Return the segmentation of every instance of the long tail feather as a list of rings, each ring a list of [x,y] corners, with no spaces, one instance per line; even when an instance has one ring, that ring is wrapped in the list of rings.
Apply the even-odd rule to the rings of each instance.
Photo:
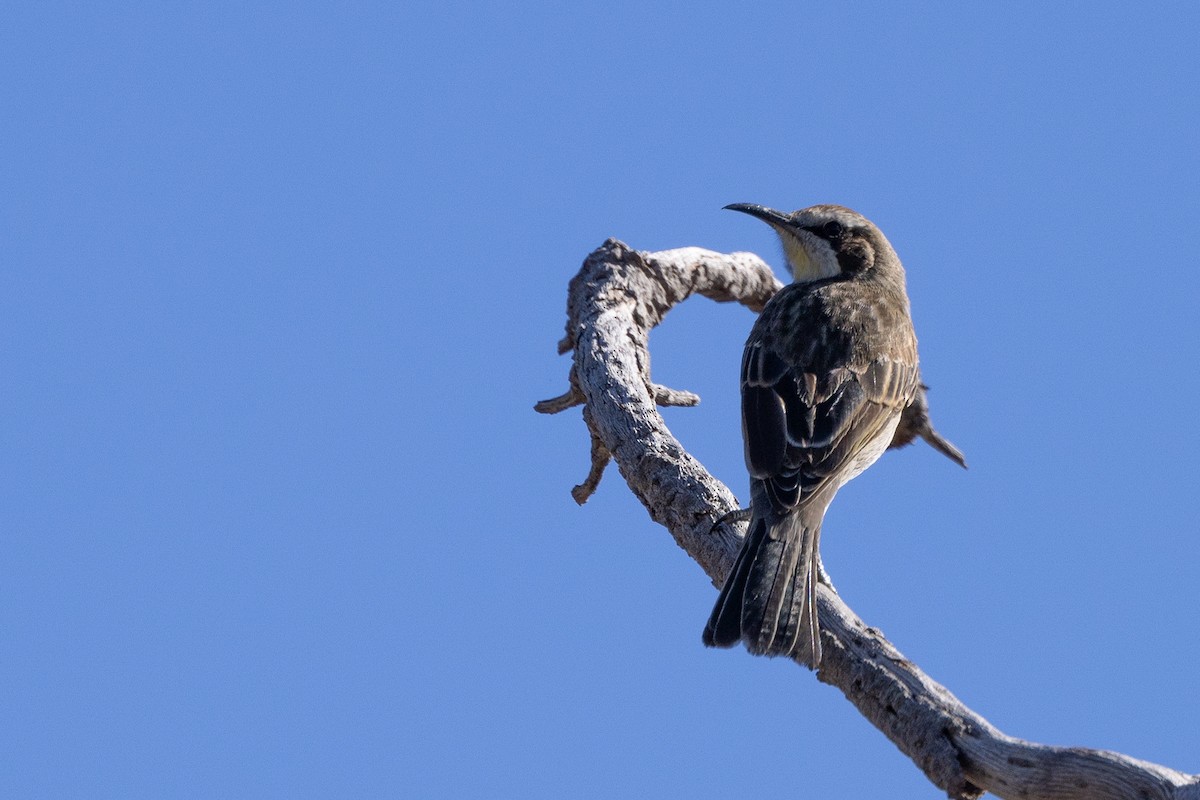
[[[769,521],[757,516],[753,517],[747,538],[714,608],[703,635],[703,641],[707,646],[730,647],[743,640],[750,652],[758,655],[800,657],[815,668],[819,664],[821,652],[815,594],[818,571],[817,560],[820,520],[800,511]]]

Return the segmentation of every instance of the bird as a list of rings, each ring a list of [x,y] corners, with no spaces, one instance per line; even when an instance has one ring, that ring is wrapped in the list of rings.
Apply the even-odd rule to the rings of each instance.
[[[731,648],[741,641],[753,655],[788,656],[816,670],[822,659],[815,586],[822,575],[818,545],[824,516],[839,488],[869,467],[889,446],[903,446],[919,436],[965,467],[960,451],[936,433],[929,421],[902,263],[882,231],[863,215],[840,205],[816,205],[789,213],[749,202],[724,207],[761,219],[777,232],[794,281],[774,295],[757,318],[745,345],[740,374],[744,455],[752,486],[748,528],[740,551],[703,632],[704,645]]]

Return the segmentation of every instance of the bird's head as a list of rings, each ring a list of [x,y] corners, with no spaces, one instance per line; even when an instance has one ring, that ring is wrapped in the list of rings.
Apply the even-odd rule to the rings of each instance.
[[[886,273],[902,269],[891,245],[876,226],[860,214],[842,206],[829,204],[817,205],[789,213],[779,211],[756,204],[736,203],[724,208],[748,214],[764,221],[773,227],[781,239],[785,256],[795,281],[804,282],[840,276],[860,276],[873,272],[878,267],[885,267]]]

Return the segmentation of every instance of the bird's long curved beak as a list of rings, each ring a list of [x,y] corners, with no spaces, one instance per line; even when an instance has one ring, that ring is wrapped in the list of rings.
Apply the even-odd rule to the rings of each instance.
[[[755,217],[776,227],[790,228],[790,216],[780,211],[757,204],[747,203],[734,203],[724,207],[724,209],[738,211]]]

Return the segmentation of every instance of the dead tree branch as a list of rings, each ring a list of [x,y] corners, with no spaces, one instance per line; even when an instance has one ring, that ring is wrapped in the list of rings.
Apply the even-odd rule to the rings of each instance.
[[[567,334],[559,345],[559,353],[574,352],[568,392],[536,405],[538,412],[557,413],[580,404],[591,436],[591,472],[571,494],[582,504],[593,493],[608,462],[614,459],[627,484],[651,513],[719,587],[731,567],[740,545],[740,523],[711,530],[716,520],[738,507],[734,495],[682,447],[668,430],[655,405],[695,405],[697,396],[653,384],[649,373],[648,334],[672,306],[697,293],[719,302],[736,301],[759,311],[780,285],[766,264],[749,253],[720,254],[695,247],[645,254],[611,238],[589,256],[569,285]],[[817,678],[836,687],[938,786],[953,798],[976,798],[988,791],[1002,798],[1040,800],[1200,800],[1200,778],[1105,750],[1045,746],[1006,736],[911,663],[877,630],[866,625],[828,586],[819,585],[819,613],[824,656]]]

